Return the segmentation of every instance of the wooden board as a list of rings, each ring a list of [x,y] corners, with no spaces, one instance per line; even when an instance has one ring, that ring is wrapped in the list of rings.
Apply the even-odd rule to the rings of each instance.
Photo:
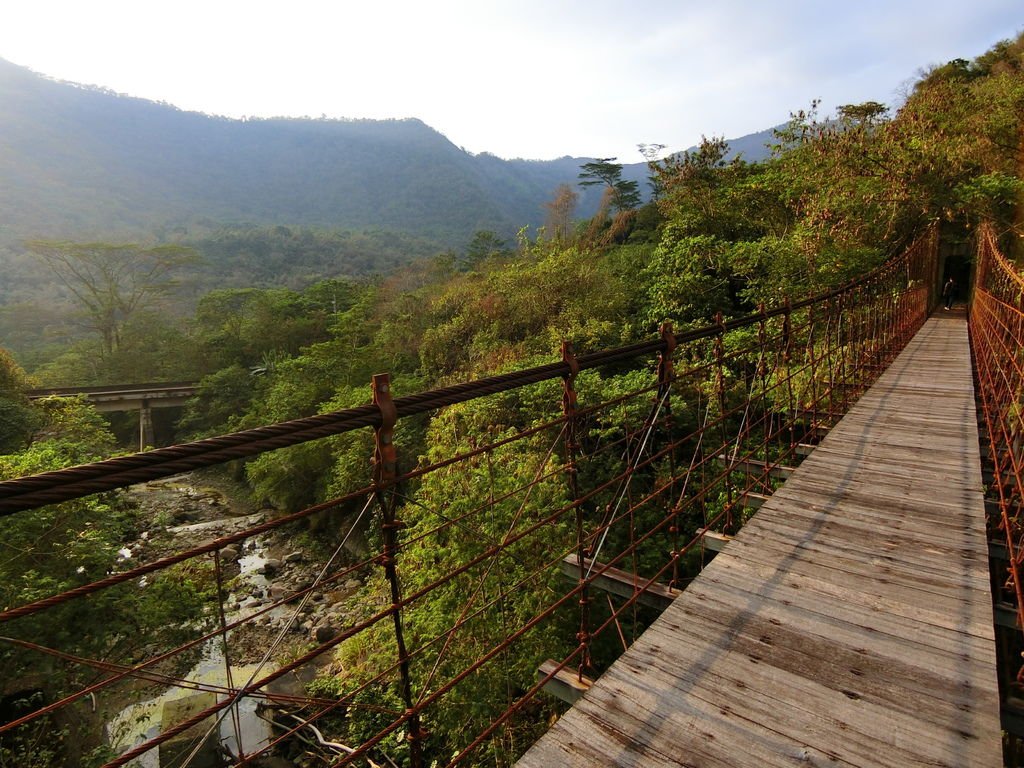
[[[944,315],[931,319],[902,354],[694,582],[518,763],[520,767],[581,766],[997,766],[1001,764],[999,710],[977,425],[966,326],[962,318]]]

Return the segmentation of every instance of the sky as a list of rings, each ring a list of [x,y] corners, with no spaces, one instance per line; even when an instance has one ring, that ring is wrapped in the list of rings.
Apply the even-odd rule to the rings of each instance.
[[[638,143],[660,143],[675,151],[696,144],[702,135],[736,137],[777,125],[818,98],[822,115],[843,104],[872,100],[896,105],[921,69],[956,58],[974,58],[995,43],[1024,31],[1023,0],[700,0],[372,0],[246,0],[57,0],[5,0],[0,29],[0,57],[49,76],[172,104],[180,108],[233,117],[302,116],[340,118],[419,118],[469,152],[545,160],[566,155],[641,161]]]

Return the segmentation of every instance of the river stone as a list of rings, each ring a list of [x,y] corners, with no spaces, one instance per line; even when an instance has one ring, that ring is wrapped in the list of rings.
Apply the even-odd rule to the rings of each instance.
[[[281,585],[272,585],[269,590],[269,593],[272,600],[276,602],[282,599],[290,593],[290,590]]]
[[[229,546],[221,550],[221,558],[228,562],[234,562],[238,560],[240,556],[238,548],[234,546]]]
[[[264,755],[257,758],[251,763],[256,768],[294,768],[294,763],[277,756],[268,756]]]
[[[274,559],[267,559],[264,563],[259,572],[267,576],[272,575],[280,570],[282,564],[280,560]]]
[[[218,752],[219,740],[216,727],[212,727],[217,721],[212,716],[160,745],[159,750],[159,765],[174,765],[179,764],[192,753],[197,741],[202,740],[202,745],[188,764],[194,768],[216,768],[221,765]],[[216,695],[212,693],[201,693],[183,699],[168,701],[163,704],[161,716],[161,728],[165,731],[216,704]]]
[[[192,510],[185,508],[178,508],[173,510],[172,515],[172,519],[174,523],[181,524],[194,521],[198,518],[198,515]]]
[[[344,585],[345,589],[357,589],[362,586],[362,582],[358,579],[353,578],[346,581]]]
[[[303,561],[303,553],[298,551],[287,554],[284,559],[284,563],[297,563]]]
[[[333,627],[328,623],[321,623],[313,628],[312,633],[312,639],[318,643],[325,643],[333,639],[336,633]]]

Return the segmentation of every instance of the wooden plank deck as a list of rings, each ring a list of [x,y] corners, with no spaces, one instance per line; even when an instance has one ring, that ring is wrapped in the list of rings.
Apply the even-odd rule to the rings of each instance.
[[[966,327],[963,317],[941,314],[931,319],[884,375],[680,597],[517,764],[521,768],[564,766],[900,766],[999,766],[1001,760],[998,694],[977,428]]]

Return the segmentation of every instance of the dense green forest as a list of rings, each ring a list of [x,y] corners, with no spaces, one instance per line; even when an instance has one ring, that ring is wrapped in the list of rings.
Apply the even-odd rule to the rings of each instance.
[[[407,234],[381,231],[321,230],[281,226],[269,227],[245,226],[222,227],[200,238],[181,237],[156,246],[169,251],[178,248],[190,255],[160,276],[147,278],[154,286],[132,317],[123,317],[129,331],[120,345],[125,354],[144,354],[133,368],[113,367],[39,374],[43,382],[66,385],[122,381],[172,377],[174,370],[191,377],[189,362],[168,358],[161,350],[167,342],[166,329],[182,323],[196,311],[197,302],[214,286],[224,289],[274,288],[299,290],[325,279],[360,281],[439,251],[435,242]],[[5,280],[0,286],[0,340],[26,367],[34,369],[62,354],[70,342],[87,338],[93,324],[75,289],[82,287],[82,274],[70,280],[75,265],[60,262],[58,243],[70,251],[79,248],[79,264],[92,260],[93,280],[103,271],[95,253],[85,258],[83,246],[105,246],[101,243],[86,244],[56,241],[31,241],[7,249],[1,258],[6,262]],[[137,259],[134,274],[123,273],[120,279],[126,283],[139,280],[145,259]],[[153,249],[139,245],[137,253]],[[89,355],[87,343],[82,353]]]
[[[197,379],[200,387],[176,426],[181,440],[365,404],[371,375],[388,370],[398,394],[550,361],[566,339],[582,352],[648,338],[665,319],[682,328],[705,324],[716,311],[730,317],[839,284],[879,263],[936,222],[950,238],[963,237],[981,220],[994,220],[1008,250],[1019,258],[1024,234],[1024,38],[999,44],[973,61],[955,60],[924,74],[895,114],[875,102],[842,106],[835,115],[819,116],[812,104],[775,133],[773,154],[759,163],[728,156],[725,141],[709,138],[693,150],[649,165],[654,200],[623,204],[614,163],[605,171],[602,202],[594,216],[580,217],[573,188],[549,189],[546,223],[512,236],[484,227],[447,252],[430,251],[426,242],[376,233],[357,235],[298,228],[230,228],[199,239],[145,247],[45,241],[30,243],[23,257],[63,273],[64,286],[53,298],[76,308],[81,330],[73,344],[46,346],[9,307],[4,322],[23,333],[22,366],[6,353],[0,359],[0,478],[96,459],[113,449],[111,435],[84,404],[32,406],[23,395],[30,378],[41,384]],[[3,545],[21,553],[1,565],[4,604],[74,585],[76,566],[97,571],[136,514],[117,493],[56,507],[54,515],[74,514],[93,526],[86,541],[67,523],[50,526],[45,552],[21,518],[3,520]],[[254,498],[284,512],[332,498],[367,482],[368,436],[355,433],[262,455],[237,468]],[[400,438],[407,454],[441,457],[457,452],[485,424],[522,429],[545,418],[542,407],[501,398],[464,404],[407,427]],[[632,373],[588,374],[579,385],[597,398],[633,388]],[[463,719],[438,717],[429,726],[439,755],[465,725]],[[170,607],[176,621],[188,620],[194,596],[189,591]],[[376,665],[371,657],[338,673],[364,676]],[[423,483],[424,496],[445,494],[442,475]],[[148,602],[133,609],[167,622]],[[431,576],[426,564],[407,588]],[[488,754],[489,763],[507,764],[508,755]],[[409,508],[412,526],[430,524]],[[427,552],[408,553],[428,564]],[[186,581],[201,592],[199,578]]]

